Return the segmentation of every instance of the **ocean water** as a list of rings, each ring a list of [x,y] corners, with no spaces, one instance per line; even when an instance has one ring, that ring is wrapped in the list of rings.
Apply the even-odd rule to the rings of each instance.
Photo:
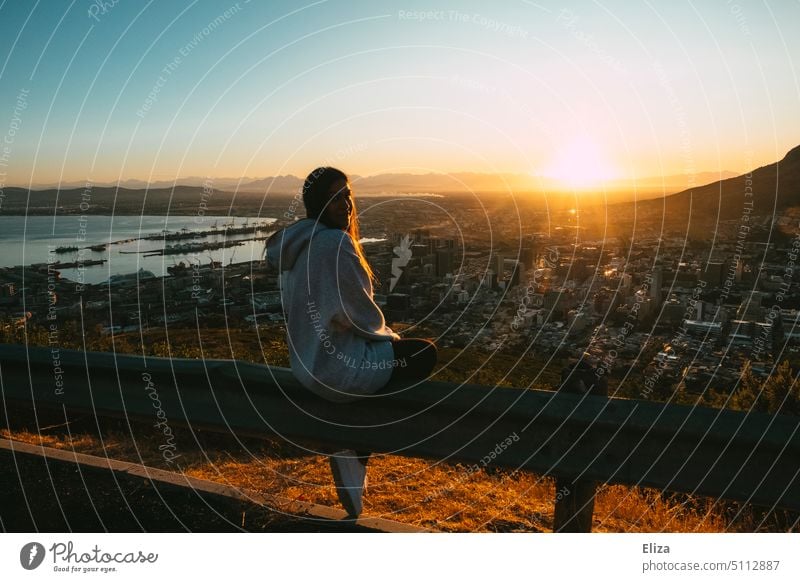
[[[141,267],[157,276],[168,275],[167,268],[179,262],[200,261],[207,264],[210,260],[221,261],[224,265],[260,259],[263,255],[265,241],[246,241],[243,245],[197,253],[147,257],[142,254],[126,254],[125,251],[150,251],[164,248],[164,240],[134,240],[120,244],[112,244],[103,251],[91,251],[86,247],[142,237],[167,231],[174,232],[185,228],[192,232],[208,231],[216,224],[220,229],[225,223],[241,226],[248,220],[250,225],[276,222],[273,218],[252,218],[220,216],[88,216],[71,215],[67,216],[0,216],[0,267],[47,263],[48,259],[64,262],[82,260],[107,259],[103,265],[85,267],[82,273],[77,269],[58,268],[64,278],[89,284],[105,282],[111,275],[137,272]],[[227,238],[222,233],[202,238],[167,241],[167,245],[196,242],[221,242]],[[268,235],[272,231],[263,231],[253,234],[230,235],[226,240],[238,240]],[[50,252],[52,248],[76,246],[83,250],[58,254]]]

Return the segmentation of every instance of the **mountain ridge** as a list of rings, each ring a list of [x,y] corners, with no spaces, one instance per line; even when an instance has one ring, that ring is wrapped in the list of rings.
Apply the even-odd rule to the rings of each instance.
[[[665,215],[669,220],[685,222],[688,218],[691,224],[707,225],[712,217],[715,221],[740,219],[747,222],[743,215],[769,216],[790,208],[800,208],[800,146],[796,146],[787,152],[783,158],[773,163],[755,168],[743,174],[701,186],[684,190],[657,200],[647,200],[639,202],[637,207],[641,209],[655,209],[657,205],[663,205]]]
[[[453,172],[449,173],[430,172],[422,174],[402,173],[384,173],[370,176],[350,175],[351,181],[359,194],[375,194],[405,192],[414,193],[443,193],[457,191],[490,192],[562,192],[568,190],[552,179],[529,174],[509,173]],[[93,183],[92,188],[118,188],[128,190],[147,190],[170,189],[174,187],[201,187],[224,191],[270,194],[293,194],[301,190],[303,179],[291,174],[260,178],[207,178],[191,176],[170,181],[163,180],[151,182],[133,179],[111,183],[107,182]],[[705,183],[739,175],[729,171],[718,171],[662,176],[649,176],[637,178],[614,180],[596,191],[623,191],[665,194],[691,182]],[[64,182],[32,185],[29,190],[33,192],[79,189],[86,188],[86,182]]]

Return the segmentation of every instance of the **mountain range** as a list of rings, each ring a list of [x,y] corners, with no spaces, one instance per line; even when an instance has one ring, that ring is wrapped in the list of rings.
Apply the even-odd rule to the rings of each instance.
[[[771,217],[779,214],[800,217],[800,145],[788,152],[781,160],[740,175],[727,172],[637,180],[634,192],[632,183],[619,183],[617,192],[588,193],[550,193],[534,186],[539,180],[530,175],[465,173],[441,174],[385,174],[365,177],[351,176],[357,195],[417,193],[530,193],[566,203],[579,201],[582,207],[600,203],[613,204],[620,213],[613,213],[616,220],[640,211],[662,213],[666,222],[685,223],[689,220],[692,227],[706,228],[724,220],[739,220],[744,214]],[[94,184],[91,190],[89,214],[123,213],[127,214],[196,213],[200,207],[207,214],[264,216],[271,205],[285,210],[286,203],[277,201],[300,192],[302,178],[288,175],[262,179],[218,178],[209,181],[199,177],[186,178],[179,186],[172,182],[154,182],[149,185],[136,181],[128,181],[115,185]],[[58,205],[60,213],[80,213],[86,184],[62,184],[58,187],[48,189],[4,188],[0,205],[3,214],[52,214]],[[695,184],[709,178],[716,180],[701,186],[666,195],[668,184],[689,183],[689,177]]]
[[[457,172],[420,174],[402,173],[387,173],[370,176],[351,175],[351,181],[358,194],[373,195],[401,193],[496,192],[555,192],[561,188],[557,182],[542,176],[516,173],[492,173]],[[292,174],[261,178],[206,178],[194,176],[168,181],[123,180],[118,183],[96,182],[93,187],[117,187],[130,190],[151,189],[170,189],[176,186],[204,187],[217,190],[254,193],[293,194],[299,191],[303,183],[303,179]],[[637,191],[639,195],[660,196],[677,190],[689,183],[705,183],[736,176],[733,171],[709,172],[619,180],[609,183],[605,190],[616,192],[629,192]],[[35,191],[85,188],[85,182],[62,182],[58,184],[35,184],[30,189]]]

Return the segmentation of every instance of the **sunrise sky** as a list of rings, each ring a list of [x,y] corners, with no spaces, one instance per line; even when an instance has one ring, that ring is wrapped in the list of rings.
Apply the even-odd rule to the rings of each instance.
[[[482,2],[238,2],[74,2],[3,2],[0,7],[0,178],[6,186],[72,181],[162,180],[188,176],[237,176],[302,175],[326,161],[355,174],[467,171],[524,173],[554,179],[575,188],[594,188],[609,180],[709,171],[742,171],[777,160],[800,141],[800,84],[798,78],[800,2],[557,2],[506,1],[501,6]]]

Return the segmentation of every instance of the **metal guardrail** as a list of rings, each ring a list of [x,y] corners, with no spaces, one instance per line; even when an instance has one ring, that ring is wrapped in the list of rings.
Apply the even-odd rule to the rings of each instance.
[[[366,397],[355,403],[333,404],[317,397],[298,384],[289,370],[229,360],[186,360],[5,345],[0,346],[0,385],[3,400],[30,402],[33,407],[63,407],[67,411],[92,411],[97,415],[125,416],[138,420],[158,422],[154,397],[170,423],[241,435],[323,443],[331,446],[530,471],[572,480],[647,486],[666,491],[693,493],[796,511],[800,510],[800,418],[534,390],[427,382],[412,387],[392,386],[396,393]]]

